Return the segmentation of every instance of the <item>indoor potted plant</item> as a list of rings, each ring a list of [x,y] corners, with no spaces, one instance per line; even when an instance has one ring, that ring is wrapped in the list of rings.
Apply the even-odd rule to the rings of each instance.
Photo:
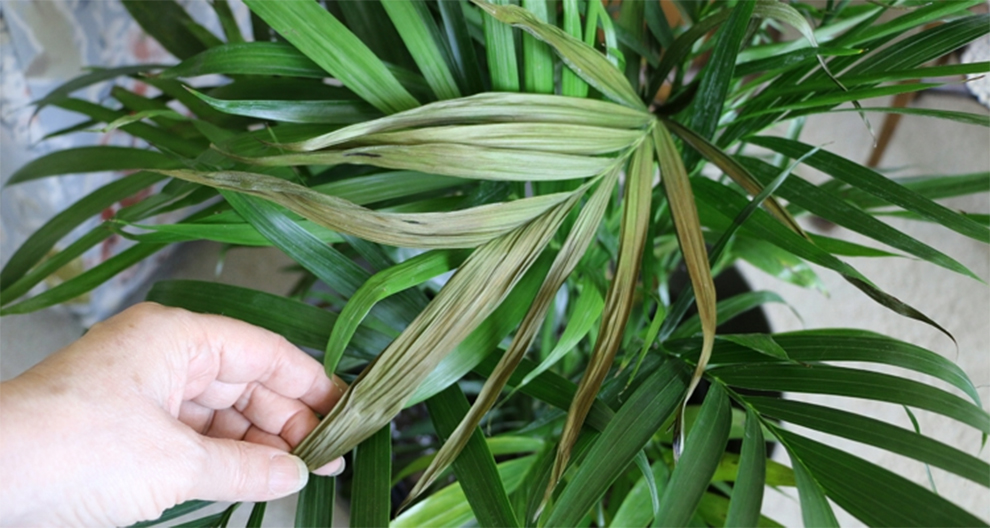
[[[849,5],[831,1],[822,9],[773,1],[678,2],[678,23],[660,2],[622,2],[612,14],[599,1],[456,2],[281,2],[249,0],[254,40],[246,43],[225,1],[213,2],[227,42],[208,32],[173,2],[124,2],[137,21],[182,62],[168,68],[149,66],[139,79],[161,91],[157,97],[126,96],[98,105],[71,98],[72,89],[135,71],[95,70],[40,102],[78,112],[148,143],[128,153],[129,166],[91,152],[89,169],[138,169],[129,182],[166,185],[52,256],[47,252],[98,204],[127,198],[131,186],[113,184],[97,190],[41,229],[10,260],[0,276],[3,314],[28,312],[72,299],[171,243],[196,239],[278,247],[306,271],[292,299],[214,283],[167,281],[156,284],[147,297],[160,303],[235,317],[277,331],[299,345],[322,351],[326,366],[352,383],[344,398],[296,452],[313,467],[353,450],[352,525],[549,525],[773,525],[759,510],[765,484],[798,487],[805,524],[836,524],[828,498],[869,525],[985,525],[985,521],[898,474],[781,426],[783,421],[874,445],[990,486],[990,467],[983,460],[905,429],[844,410],[781,399],[775,392],[797,391],[875,399],[943,414],[987,434],[990,421],[969,378],[954,363],[918,346],[873,333],[852,330],[716,335],[716,324],[762,301],[754,295],[718,300],[711,275],[758,246],[831,269],[886,308],[941,329],[937,322],[882,290],[839,257],[877,255],[879,250],[806,233],[793,217],[811,213],[920,259],[978,278],[957,261],[875,219],[878,207],[891,207],[986,243],[990,238],[985,218],[950,211],[929,198],[973,191],[952,177],[902,184],[820,147],[764,133],[771,125],[866,98],[927,88],[914,80],[988,71],[988,64],[926,65],[990,30],[987,16],[969,13],[978,1]],[[104,237],[117,235],[137,240],[127,251],[47,291],[24,299],[29,290]],[[421,402],[442,445],[393,452],[392,419]],[[335,480],[315,478],[300,497],[299,525],[328,524]],[[11,183],[77,171],[80,152],[61,151],[21,168]],[[966,397],[900,376],[829,364],[838,360],[885,364],[927,374],[948,383]],[[392,508],[391,481],[414,473],[418,477],[402,513]],[[802,163],[829,174],[835,183],[816,187],[791,172]],[[766,462],[768,440],[788,451],[793,468]],[[178,223],[151,226],[143,220],[175,209],[189,211]],[[987,117],[936,111],[934,117],[987,125]],[[670,277],[685,269],[691,286],[671,296]],[[771,38],[779,24],[798,30],[794,41]],[[226,80],[211,87],[185,82],[212,73]],[[696,405],[689,398],[702,380],[710,387]],[[740,146],[767,148],[779,158],[772,161]],[[199,508],[200,503],[180,505],[162,520]],[[435,492],[450,466],[458,481]],[[233,507],[203,523],[225,524]],[[260,524],[265,506],[257,504],[249,524]],[[729,438],[742,439],[737,454],[725,451]]]

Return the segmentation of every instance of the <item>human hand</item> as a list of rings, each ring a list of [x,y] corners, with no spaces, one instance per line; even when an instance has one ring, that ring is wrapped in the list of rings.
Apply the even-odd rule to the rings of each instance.
[[[142,303],[94,327],[86,335],[18,377],[0,385],[0,409],[3,421],[0,431],[0,523],[13,526],[56,525],[90,526],[105,525],[125,526],[140,520],[155,519],[167,508],[191,499],[223,501],[268,501],[294,493],[305,485],[309,471],[300,459],[285,453],[301,441],[340,398],[342,381],[328,378],[320,364],[276,334],[232,319]],[[343,471],[342,458],[314,471],[325,476]]]

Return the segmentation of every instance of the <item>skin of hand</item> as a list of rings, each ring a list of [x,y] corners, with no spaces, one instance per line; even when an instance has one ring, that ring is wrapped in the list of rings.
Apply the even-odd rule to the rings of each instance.
[[[18,377],[0,385],[0,524],[11,526],[121,526],[156,518],[167,508],[191,499],[222,501],[268,501],[294,493],[306,484],[309,472],[302,460],[286,453],[318,425],[317,415],[325,415],[339,399],[344,382],[328,378],[321,364],[278,335],[240,321],[143,302],[92,328],[87,334]],[[313,472],[333,476],[344,469],[340,458]]]

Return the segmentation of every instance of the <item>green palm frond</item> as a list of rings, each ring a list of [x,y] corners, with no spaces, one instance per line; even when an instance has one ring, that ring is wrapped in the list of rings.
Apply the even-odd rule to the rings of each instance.
[[[117,170],[137,171],[92,192],[36,230],[0,271],[0,314],[24,313],[73,300],[172,243],[193,240],[278,248],[297,264],[303,276],[293,298],[218,283],[160,280],[147,299],[204,313],[222,313],[269,329],[306,348],[323,351],[326,368],[351,382],[341,401],[295,450],[312,468],[353,452],[350,477],[314,478],[299,499],[297,526],[328,524],[336,492],[350,496],[352,526],[486,526],[778,526],[761,506],[765,485],[796,488],[806,525],[837,525],[832,502],[869,525],[985,526],[987,520],[877,464],[788,429],[785,423],[845,438],[916,460],[987,489],[990,467],[973,452],[853,411],[779,397],[780,391],[843,396],[925,409],[987,436],[990,420],[966,371],[932,351],[868,331],[834,329],[772,334],[717,332],[717,326],[752,308],[785,301],[769,290],[718,299],[714,279],[739,258],[802,288],[822,284],[811,264],[843,278],[881,306],[944,331],[943,314],[926,314],[876,285],[846,258],[908,256],[981,281],[986,280],[952,256],[882,220],[885,215],[923,220],[983,244],[990,242],[984,211],[960,213],[934,200],[990,191],[987,173],[895,178],[799,138],[800,125],[787,137],[774,136],[773,125],[827,112],[916,114],[986,131],[986,114],[912,108],[860,107],[859,100],[914,91],[990,70],[990,63],[929,64],[990,31],[989,15],[975,13],[982,0],[809,5],[772,0],[624,2],[437,0],[247,2],[256,41],[243,37],[227,1],[213,1],[216,35],[171,2],[123,2],[135,19],[179,61],[88,72],[36,102],[83,115],[86,122],[53,135],[107,127],[142,140],[149,148],[91,147],[54,152],[19,168],[7,185],[72,173]],[[118,87],[101,104],[74,98],[76,90],[123,76],[135,76],[162,91],[153,99]],[[69,263],[116,234],[134,240],[134,246],[87,271],[73,274]],[[108,206],[163,180],[165,186],[62,246],[65,237]],[[856,243],[806,232],[798,221],[811,214],[865,236]],[[791,468],[767,458],[771,441],[788,452]],[[161,523],[201,508],[197,501],[166,512]],[[247,525],[261,526],[266,507],[256,504]],[[805,178],[811,168],[833,178],[818,186]],[[178,210],[186,216],[160,225],[153,217]],[[229,522],[231,510],[201,520],[203,525]],[[56,275],[62,283],[38,294],[35,287]],[[788,41],[774,29],[783,23],[798,32]],[[392,505],[397,481],[410,493]],[[939,381],[916,382],[915,372]]]

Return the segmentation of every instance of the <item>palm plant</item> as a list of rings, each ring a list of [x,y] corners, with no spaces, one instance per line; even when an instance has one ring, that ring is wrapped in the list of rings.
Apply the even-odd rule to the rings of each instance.
[[[297,263],[304,277],[289,297],[209,282],[161,281],[147,298],[198,312],[220,313],[271,329],[322,355],[326,367],[351,383],[340,403],[295,451],[313,467],[352,452],[349,487],[352,526],[559,526],[776,525],[760,511],[765,486],[797,486],[806,525],[836,525],[830,500],[869,525],[975,526],[987,523],[947,499],[874,463],[794,432],[786,422],[896,452],[990,488],[990,464],[922,434],[848,411],[780,398],[780,390],[865,398],[938,413],[989,434],[990,420],[971,381],[958,366],[927,349],[874,333],[849,329],[716,335],[716,325],[778,296],[764,291],[717,299],[712,276],[742,258],[790,281],[783,262],[809,262],[836,272],[880,305],[948,333],[935,321],[876,286],[840,257],[893,255],[883,250],[805,232],[794,218],[814,214],[911,256],[981,280],[956,260],[875,218],[891,211],[990,243],[986,216],[953,212],[932,199],[988,190],[988,174],[937,176],[899,181],[799,139],[800,125],[784,138],[766,134],[768,127],[853,103],[859,112],[919,113],[985,128],[988,116],[904,108],[861,108],[858,100],[930,88],[934,79],[990,71],[990,64],[928,65],[990,30],[990,18],[970,12],[981,0],[852,4],[829,0],[823,9],[773,0],[675,1],[682,21],[673,25],[659,2],[523,1],[392,0],[381,2],[249,0],[254,40],[244,39],[225,0],[213,1],[226,42],[199,25],[174,2],[123,1],[138,23],[181,61],[175,65],[94,70],[37,102],[70,110],[141,139],[149,148],[93,147],[56,152],[22,167],[9,183],[87,170],[137,170],[81,199],[33,234],[0,273],[3,314],[26,313],[73,299],[172,243],[195,240],[278,248]],[[98,242],[116,234],[137,241],[125,252],[42,293],[24,298],[35,286]],[[329,525],[337,480],[316,476],[299,497],[298,526]],[[72,229],[101,209],[155,183],[161,189],[56,252],[48,252]],[[131,75],[161,91],[155,98],[115,89],[113,101],[97,104],[73,98],[74,89]],[[893,374],[830,364],[837,361],[889,365],[931,376],[966,396]],[[400,513],[391,504],[392,483],[417,476]],[[833,178],[816,186],[792,172],[803,164]],[[180,222],[151,226],[146,219],[179,209],[189,212]],[[767,460],[768,441],[787,451],[792,467]],[[224,82],[192,89],[187,80],[215,73]],[[188,502],[165,513],[161,523],[204,506]],[[235,505],[198,523],[225,526]],[[266,505],[257,503],[247,524],[260,526]],[[794,41],[772,37],[782,25],[798,31]],[[406,442],[406,436],[432,432],[434,443]],[[391,430],[395,417],[412,416],[402,430]],[[670,285],[686,272],[689,284],[678,291]]]

